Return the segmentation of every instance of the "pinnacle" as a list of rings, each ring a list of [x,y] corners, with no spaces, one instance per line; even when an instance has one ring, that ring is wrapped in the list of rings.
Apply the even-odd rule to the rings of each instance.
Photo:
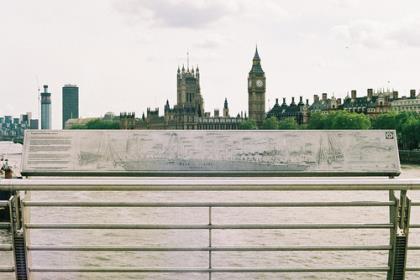
[[[256,60],[260,60],[259,54],[258,51],[258,47],[256,46],[254,58],[252,59]]]

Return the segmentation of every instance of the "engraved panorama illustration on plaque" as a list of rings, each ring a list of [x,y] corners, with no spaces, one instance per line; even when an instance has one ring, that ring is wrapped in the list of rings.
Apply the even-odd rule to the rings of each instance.
[[[145,130],[117,131],[97,130],[93,131],[79,130],[69,131],[27,131],[25,138],[23,173],[44,172],[120,172],[124,173],[139,172],[151,173],[216,172],[226,173],[245,172],[267,172],[280,173],[295,172],[324,173],[330,172],[353,173],[388,173],[398,174],[400,169],[395,132],[382,130],[360,131],[231,131],[217,131],[169,130],[155,131]]]

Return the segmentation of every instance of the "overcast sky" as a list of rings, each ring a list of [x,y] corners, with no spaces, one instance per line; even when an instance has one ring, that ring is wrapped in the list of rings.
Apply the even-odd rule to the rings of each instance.
[[[207,111],[223,107],[224,97],[228,98],[231,115],[247,109],[247,76],[257,43],[267,79],[267,111],[274,103],[275,98],[301,96],[312,99],[313,94],[325,92],[342,98],[352,89],[356,89],[361,96],[368,87],[377,88],[388,87],[397,89],[405,96],[411,88],[420,89],[420,1],[368,0],[289,0],[59,0],[24,1],[15,0],[0,2],[0,115],[8,114],[17,115],[29,111],[38,116],[37,88],[47,83],[52,93],[53,128],[61,128],[61,87],[68,82],[80,86],[80,116],[100,116],[107,112],[133,111],[140,115],[148,107],[160,107],[161,113],[166,99],[173,105],[176,101],[176,71],[178,65],[186,64],[186,52],[190,51],[190,64],[200,66],[202,93]]]

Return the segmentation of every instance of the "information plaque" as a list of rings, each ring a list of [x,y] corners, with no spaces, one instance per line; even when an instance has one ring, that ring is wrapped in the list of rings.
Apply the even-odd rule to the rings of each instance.
[[[246,131],[234,130],[227,131],[193,130],[66,130],[59,131],[48,130],[43,131],[27,130],[25,134],[22,173],[26,176],[370,176],[396,176],[401,174],[395,130],[315,130],[279,131],[251,130]]]

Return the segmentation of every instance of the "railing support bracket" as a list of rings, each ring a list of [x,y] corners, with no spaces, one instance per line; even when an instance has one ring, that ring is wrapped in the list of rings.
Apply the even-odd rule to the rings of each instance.
[[[20,200],[20,197],[17,192],[9,199],[9,206],[11,222],[11,229],[13,241],[13,248],[15,267],[15,272],[16,280],[25,280],[29,279],[28,277],[27,264],[27,256],[25,238],[23,222],[22,215],[22,204]]]
[[[390,244],[392,249],[390,250],[388,264],[390,269],[388,270],[387,280],[401,280],[405,279],[407,252],[408,243],[409,225],[410,218],[411,200],[407,196],[406,190],[402,190],[400,193],[400,199],[396,198],[394,192],[390,190],[390,200],[395,201],[395,205],[390,207],[390,222],[394,224],[394,226],[390,231]]]

